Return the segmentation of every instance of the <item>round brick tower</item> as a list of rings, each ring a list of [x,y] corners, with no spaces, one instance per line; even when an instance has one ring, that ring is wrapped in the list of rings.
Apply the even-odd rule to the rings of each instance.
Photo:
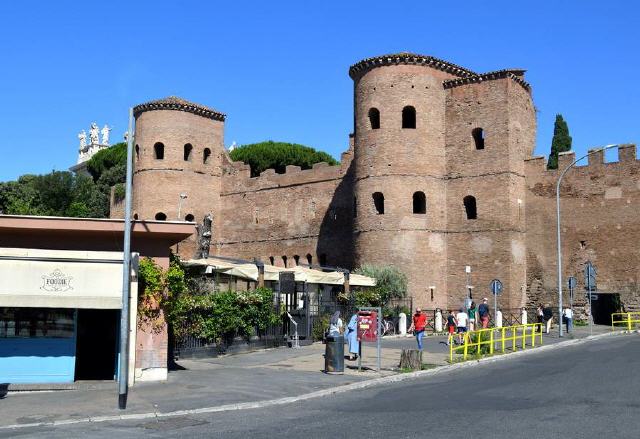
[[[349,73],[354,82],[354,125],[355,138],[354,161],[354,241],[356,266],[366,263],[381,264],[393,263],[409,276],[409,292],[414,298],[414,304],[429,308],[446,307],[446,215],[445,104],[446,96],[442,81],[473,76],[473,72],[429,56],[402,53],[366,59],[352,66]]]
[[[135,126],[134,174],[133,183],[133,218],[145,219],[193,221],[200,223],[206,214],[218,212],[222,167],[222,157],[224,153],[223,135],[225,115],[215,110],[175,97],[174,96],[134,106]],[[190,256],[195,247],[195,238],[189,243],[181,244],[180,253]]]

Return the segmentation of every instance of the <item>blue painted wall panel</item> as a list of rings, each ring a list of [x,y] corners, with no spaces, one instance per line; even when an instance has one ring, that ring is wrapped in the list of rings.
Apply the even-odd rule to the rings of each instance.
[[[0,383],[69,383],[74,381],[75,369],[75,337],[70,338],[0,338]]]

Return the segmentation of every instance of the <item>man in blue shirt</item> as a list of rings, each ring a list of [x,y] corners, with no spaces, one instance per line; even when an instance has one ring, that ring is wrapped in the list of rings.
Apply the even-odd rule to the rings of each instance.
[[[478,307],[478,313],[482,327],[483,328],[487,328],[489,324],[490,312],[489,313],[488,299],[484,297],[482,302]]]

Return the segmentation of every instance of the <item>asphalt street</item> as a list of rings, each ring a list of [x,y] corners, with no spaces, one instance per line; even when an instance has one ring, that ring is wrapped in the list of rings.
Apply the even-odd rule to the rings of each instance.
[[[0,437],[69,438],[83,437],[100,438],[174,437],[191,438],[269,438],[280,437],[303,438],[381,437],[388,438],[564,438],[640,438],[640,379],[637,373],[640,366],[640,335],[631,334],[598,340],[494,363],[488,363],[394,384],[269,408],[168,418],[82,424],[0,431]]]

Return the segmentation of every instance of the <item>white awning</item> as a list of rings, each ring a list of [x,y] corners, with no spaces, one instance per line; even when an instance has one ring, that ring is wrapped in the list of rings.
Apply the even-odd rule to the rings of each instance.
[[[265,281],[278,281],[280,272],[294,272],[294,277],[296,282],[303,282],[315,284],[344,285],[344,273],[337,271],[332,271],[326,272],[309,268],[310,267],[300,266],[289,268],[280,267],[264,264],[264,277]],[[187,266],[204,266],[214,271],[249,280],[257,281],[258,277],[258,269],[256,265],[252,263],[248,263],[232,262],[231,260],[213,257],[205,259],[189,260],[183,263]],[[376,280],[366,276],[354,274],[350,274],[350,286],[376,286]]]
[[[122,286],[123,252],[103,252],[52,250],[0,248],[0,306],[5,307],[81,308],[106,309],[120,309],[122,300]]]

